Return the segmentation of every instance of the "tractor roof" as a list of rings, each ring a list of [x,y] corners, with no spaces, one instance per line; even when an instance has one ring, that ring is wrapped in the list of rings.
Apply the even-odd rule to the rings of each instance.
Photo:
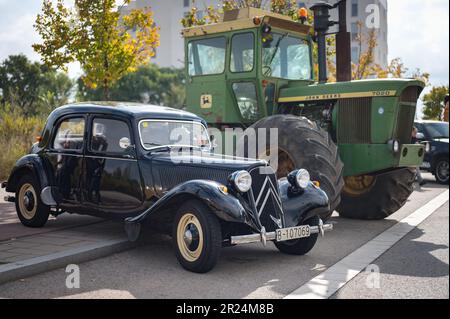
[[[187,28],[182,31],[182,35],[187,38],[197,36],[219,33],[254,28],[260,26],[254,22],[254,18],[260,18],[261,23],[267,23],[274,27],[306,35],[310,33],[311,26],[299,23],[284,15],[278,14],[255,8],[249,8],[239,9],[227,11],[222,15],[221,22],[213,24],[198,26]]]

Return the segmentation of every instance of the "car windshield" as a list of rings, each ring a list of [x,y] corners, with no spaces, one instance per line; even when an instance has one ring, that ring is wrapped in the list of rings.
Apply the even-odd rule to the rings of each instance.
[[[430,137],[434,139],[441,138],[449,138],[449,123],[429,123],[425,125],[427,131]]]
[[[263,47],[263,56],[262,71],[265,76],[270,77],[281,78],[291,80],[311,80],[312,76],[311,62],[310,47],[308,41],[288,34],[281,34],[273,33],[269,40],[265,41]]]
[[[204,125],[200,123],[191,121],[156,120],[142,120],[139,124],[139,131],[141,143],[146,150],[150,150],[154,148],[158,148],[162,146],[176,146],[187,147],[210,148],[210,141],[208,133]]]

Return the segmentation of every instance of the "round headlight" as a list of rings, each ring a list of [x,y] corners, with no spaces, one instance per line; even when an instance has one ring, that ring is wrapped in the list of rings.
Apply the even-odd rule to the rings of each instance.
[[[307,188],[310,182],[310,176],[309,172],[305,169],[299,169],[296,175],[296,182],[297,186],[303,189]]]
[[[252,183],[252,178],[250,174],[246,171],[239,171],[234,174],[233,178],[233,182],[235,186],[240,192],[244,193],[249,191],[251,187]]]
[[[398,153],[400,150],[400,145],[399,141],[395,140],[393,142],[393,149],[394,153]]]

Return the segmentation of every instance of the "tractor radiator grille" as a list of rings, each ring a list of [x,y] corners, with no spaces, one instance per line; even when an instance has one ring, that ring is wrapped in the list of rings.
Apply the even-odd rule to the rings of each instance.
[[[416,107],[408,104],[399,104],[399,111],[397,120],[397,124],[395,138],[400,141],[401,144],[411,144],[411,134],[415,117]]]
[[[405,89],[400,98],[401,103],[402,102],[417,103],[418,97],[418,88],[414,86],[412,86]]]
[[[338,118],[338,124],[337,135],[339,143],[348,144],[367,144],[371,143],[371,112],[372,98],[358,98],[354,99],[344,99],[339,101]]]
[[[419,97],[419,91],[417,87],[411,86],[404,90],[400,97],[400,101],[396,127],[395,134],[395,138],[403,144],[407,144],[411,143],[411,134],[413,125],[415,118],[416,104]]]

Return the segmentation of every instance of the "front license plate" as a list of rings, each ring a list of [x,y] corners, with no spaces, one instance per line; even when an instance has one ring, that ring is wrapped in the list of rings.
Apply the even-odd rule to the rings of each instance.
[[[293,228],[278,229],[276,232],[276,241],[279,242],[292,240],[297,239],[306,238],[311,236],[311,229],[309,225],[304,225],[306,226],[291,227]]]

